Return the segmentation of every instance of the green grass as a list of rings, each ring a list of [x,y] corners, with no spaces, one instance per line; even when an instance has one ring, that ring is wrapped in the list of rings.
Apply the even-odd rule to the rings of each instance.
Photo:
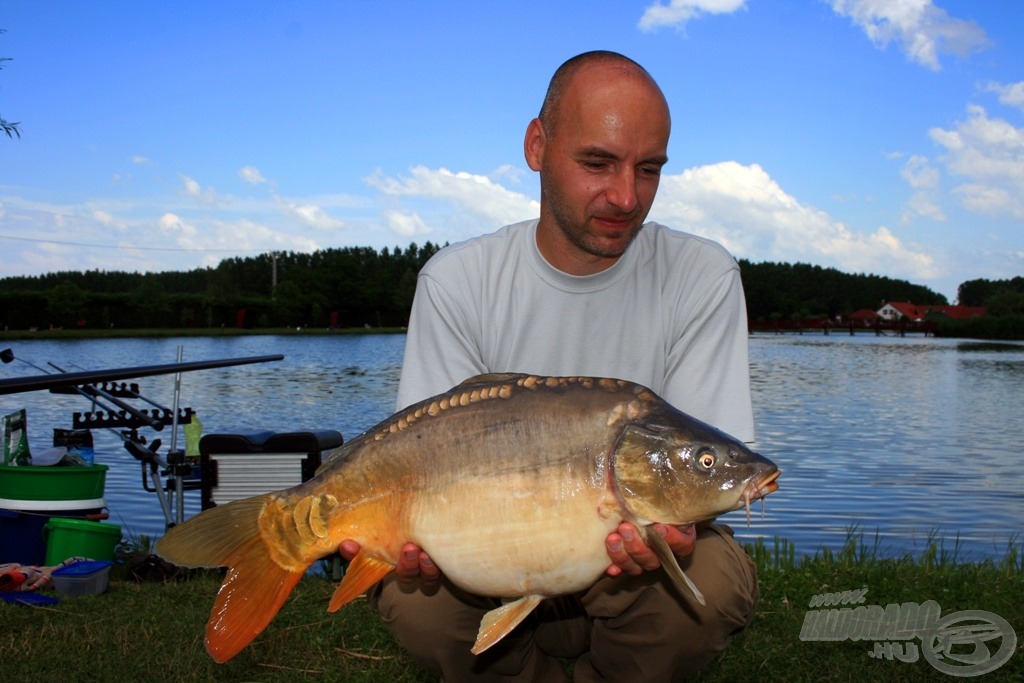
[[[65,599],[50,609],[0,605],[0,674],[8,681],[184,680],[213,681],[422,681],[433,679],[415,666],[395,644],[385,627],[362,599],[331,615],[324,610],[336,583],[313,575],[303,579],[271,625],[234,659],[223,665],[214,664],[205,651],[201,636],[221,577],[215,573],[198,574],[187,580],[165,584],[141,584],[118,578],[120,567],[115,567],[107,594]],[[864,604],[877,605],[936,600],[944,615],[966,609],[989,611],[1006,619],[1024,642],[1024,569],[1020,545],[1011,541],[1001,561],[962,562],[955,545],[948,549],[935,537],[921,556],[885,558],[853,532],[840,552],[820,551],[815,557],[796,557],[792,544],[781,539],[748,547],[760,573],[761,601],[755,621],[698,678],[702,681],[872,681],[954,680],[921,659],[913,663],[870,658],[871,641],[804,642],[799,635],[813,595],[867,588]],[[1006,664],[982,680],[1024,681],[1024,644]]]

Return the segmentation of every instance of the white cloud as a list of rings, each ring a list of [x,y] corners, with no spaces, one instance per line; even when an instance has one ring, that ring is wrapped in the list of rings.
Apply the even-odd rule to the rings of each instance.
[[[94,220],[101,225],[107,227],[120,231],[122,231],[126,228],[126,224],[121,220],[116,218],[111,214],[104,210],[97,209],[93,211],[91,215]]]
[[[1019,108],[1024,111],[1024,81],[1005,85],[994,82],[990,82],[985,88],[986,91],[996,93],[1000,102],[1007,105]]]
[[[275,196],[278,208],[287,216],[299,219],[303,224],[318,230],[331,231],[343,228],[344,222],[330,215],[319,204],[288,201]]]
[[[871,234],[855,232],[823,211],[803,205],[781,188],[762,167],[729,161],[689,169],[680,174],[663,176],[659,194],[651,213],[652,219],[720,242],[735,255],[756,261],[773,260],[788,262],[800,261],[832,266],[844,271],[881,273],[902,277],[934,278],[938,272],[934,259],[921,248],[905,244],[885,226],[879,227]]]
[[[214,204],[216,200],[216,194],[214,188],[210,187],[204,190],[198,182],[192,178],[183,174],[179,174],[186,195],[204,204]]]
[[[185,239],[190,240],[198,234],[198,230],[179,216],[172,213],[164,213],[157,222],[160,229],[164,234],[177,240]]]
[[[915,191],[907,203],[902,218],[902,223],[909,223],[917,216],[921,216],[935,220],[942,221],[946,220],[946,216],[937,203],[937,193],[939,186],[941,174],[939,169],[935,168],[926,157],[918,155],[912,155],[904,164],[899,174]]]
[[[388,226],[396,235],[405,238],[413,238],[431,233],[431,229],[420,217],[416,212],[408,213],[397,211],[386,211],[385,216]]]
[[[665,26],[677,26],[681,27],[690,20],[704,14],[727,14],[745,8],[746,0],[670,0],[668,5],[657,2],[648,7],[640,19],[639,26],[642,30],[649,31]]]
[[[948,173],[966,180],[954,190],[964,207],[971,211],[994,216],[1007,215],[1024,220],[1024,128],[1017,128],[1005,120],[989,118],[984,108],[976,105],[967,107],[968,117],[949,130],[936,127],[929,131],[930,137],[947,151],[939,158],[945,165]]]
[[[147,157],[140,155],[133,155],[131,158],[132,162],[139,165],[145,165],[151,163]]]
[[[901,176],[910,184],[912,188],[920,190],[932,190],[938,187],[940,176],[940,171],[929,165],[929,160],[925,157],[918,155],[913,155],[907,161],[901,170]]]
[[[444,168],[434,169],[418,166],[411,169],[411,176],[404,178],[389,178],[379,173],[367,179],[368,183],[385,194],[394,197],[416,197],[441,201],[454,205],[463,212],[468,212],[485,230],[534,216],[539,215],[539,204],[523,194],[509,190],[485,176],[462,172],[454,173]]]
[[[973,22],[952,18],[942,9],[935,6],[931,0],[831,0],[831,6],[836,13],[849,18],[862,29],[876,46],[884,48],[891,42],[895,41],[910,60],[936,71],[940,70],[939,54],[952,53],[963,56],[986,47],[989,42],[983,29]]]
[[[240,169],[238,172],[239,177],[249,184],[256,185],[263,184],[267,182],[258,169],[252,166],[248,165]]]

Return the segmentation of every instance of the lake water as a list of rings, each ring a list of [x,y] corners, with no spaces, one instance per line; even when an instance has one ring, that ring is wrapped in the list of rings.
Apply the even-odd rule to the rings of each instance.
[[[1019,542],[1024,514],[1024,458],[1020,450],[1024,428],[1024,344],[996,344],[917,337],[755,335],[751,337],[751,377],[759,451],[774,460],[783,471],[780,490],[768,497],[763,514],[756,505],[748,528],[742,510],[724,517],[743,539],[783,537],[795,543],[798,553],[813,553],[823,546],[838,549],[854,526],[884,554],[920,553],[933,533],[942,537],[948,551],[958,545],[961,558],[1002,557],[1011,539]],[[185,362],[283,353],[284,361],[182,374],[182,406],[192,406],[204,424],[204,433],[267,429],[279,432],[337,428],[348,440],[393,413],[405,335],[308,336],[264,336],[212,338],[57,341],[20,341],[9,344],[17,357],[44,367],[49,360],[69,370],[111,368],[175,362],[181,345]],[[115,434],[95,430],[97,461],[110,465],[105,494],[111,518],[131,536],[162,534],[164,519],[155,495],[142,490],[139,463],[124,450]],[[89,410],[87,399],[44,392],[0,396],[0,411],[27,407],[31,449],[49,448],[53,427],[71,428],[71,412]],[[173,376],[136,379],[144,395],[168,407],[173,401]],[[0,368],[0,379],[39,373],[17,360]],[[198,492],[188,494],[187,516],[199,511]],[[170,429],[142,432],[162,439],[166,453]]]

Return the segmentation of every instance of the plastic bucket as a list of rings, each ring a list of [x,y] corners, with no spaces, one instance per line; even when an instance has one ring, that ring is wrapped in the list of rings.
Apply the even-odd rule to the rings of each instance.
[[[47,566],[57,565],[71,557],[82,557],[94,560],[113,560],[114,551],[121,537],[121,529],[119,525],[75,519],[53,517],[47,522],[45,529],[48,534],[46,556],[45,562]]]
[[[0,507],[15,508],[15,505],[5,503],[6,500],[31,501],[45,502],[53,501],[102,499],[104,493],[105,477],[108,469],[107,465],[79,466],[36,466],[0,466]]]
[[[68,501],[69,507],[59,510],[40,510],[8,509],[0,508],[0,563],[14,563],[31,566],[43,565],[46,559],[47,539],[44,529],[51,518],[58,516],[67,518],[74,517],[94,520],[107,518],[107,513],[100,507],[92,507],[89,501]]]

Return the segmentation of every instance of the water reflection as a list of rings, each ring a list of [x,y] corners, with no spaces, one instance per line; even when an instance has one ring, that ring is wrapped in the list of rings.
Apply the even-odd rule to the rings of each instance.
[[[807,339],[754,337],[751,344],[753,389],[760,450],[778,461],[784,472],[779,492],[770,497],[763,526],[795,541],[800,551],[809,552],[822,544],[838,548],[851,525],[873,537],[877,529],[883,551],[921,550],[933,531],[954,543],[958,536],[965,553],[1001,556],[1008,541],[1018,533],[1024,507],[1023,479],[1017,447],[1024,423],[1024,411],[1018,399],[1024,386],[1024,348],[999,345],[998,350],[951,340],[862,338]]]
[[[776,461],[783,471],[780,490],[768,498],[763,516],[755,511],[748,530],[742,511],[726,516],[742,539],[779,535],[794,541],[799,552],[811,553],[823,545],[837,549],[854,525],[872,542],[876,533],[882,552],[920,551],[934,531],[972,556],[1000,556],[1024,519],[1024,469],[1017,449],[1024,431],[1024,345],[915,338],[826,336],[754,336],[751,340],[751,374],[759,451]],[[285,361],[189,373],[182,375],[182,404],[195,408],[207,433],[260,429],[279,431],[332,428],[351,438],[392,413],[405,341],[401,335],[338,336],[324,337],[259,336],[222,339],[141,339],[106,341],[36,341],[12,343],[17,356],[43,366],[48,360],[90,369],[175,362],[178,346],[184,345],[184,361],[282,353]],[[112,518],[134,534],[160,534],[164,522],[154,495],[141,491],[139,467],[113,434],[96,433],[98,460],[111,465],[106,495]],[[82,397],[34,393],[0,397],[4,412],[26,406],[33,449],[47,448],[52,427],[70,427],[71,412],[88,409]],[[169,406],[173,396],[173,377],[138,379],[143,394]],[[37,374],[30,367],[4,366],[2,377]],[[189,515],[198,510],[198,494],[187,505]],[[169,429],[158,436],[169,443]]]

